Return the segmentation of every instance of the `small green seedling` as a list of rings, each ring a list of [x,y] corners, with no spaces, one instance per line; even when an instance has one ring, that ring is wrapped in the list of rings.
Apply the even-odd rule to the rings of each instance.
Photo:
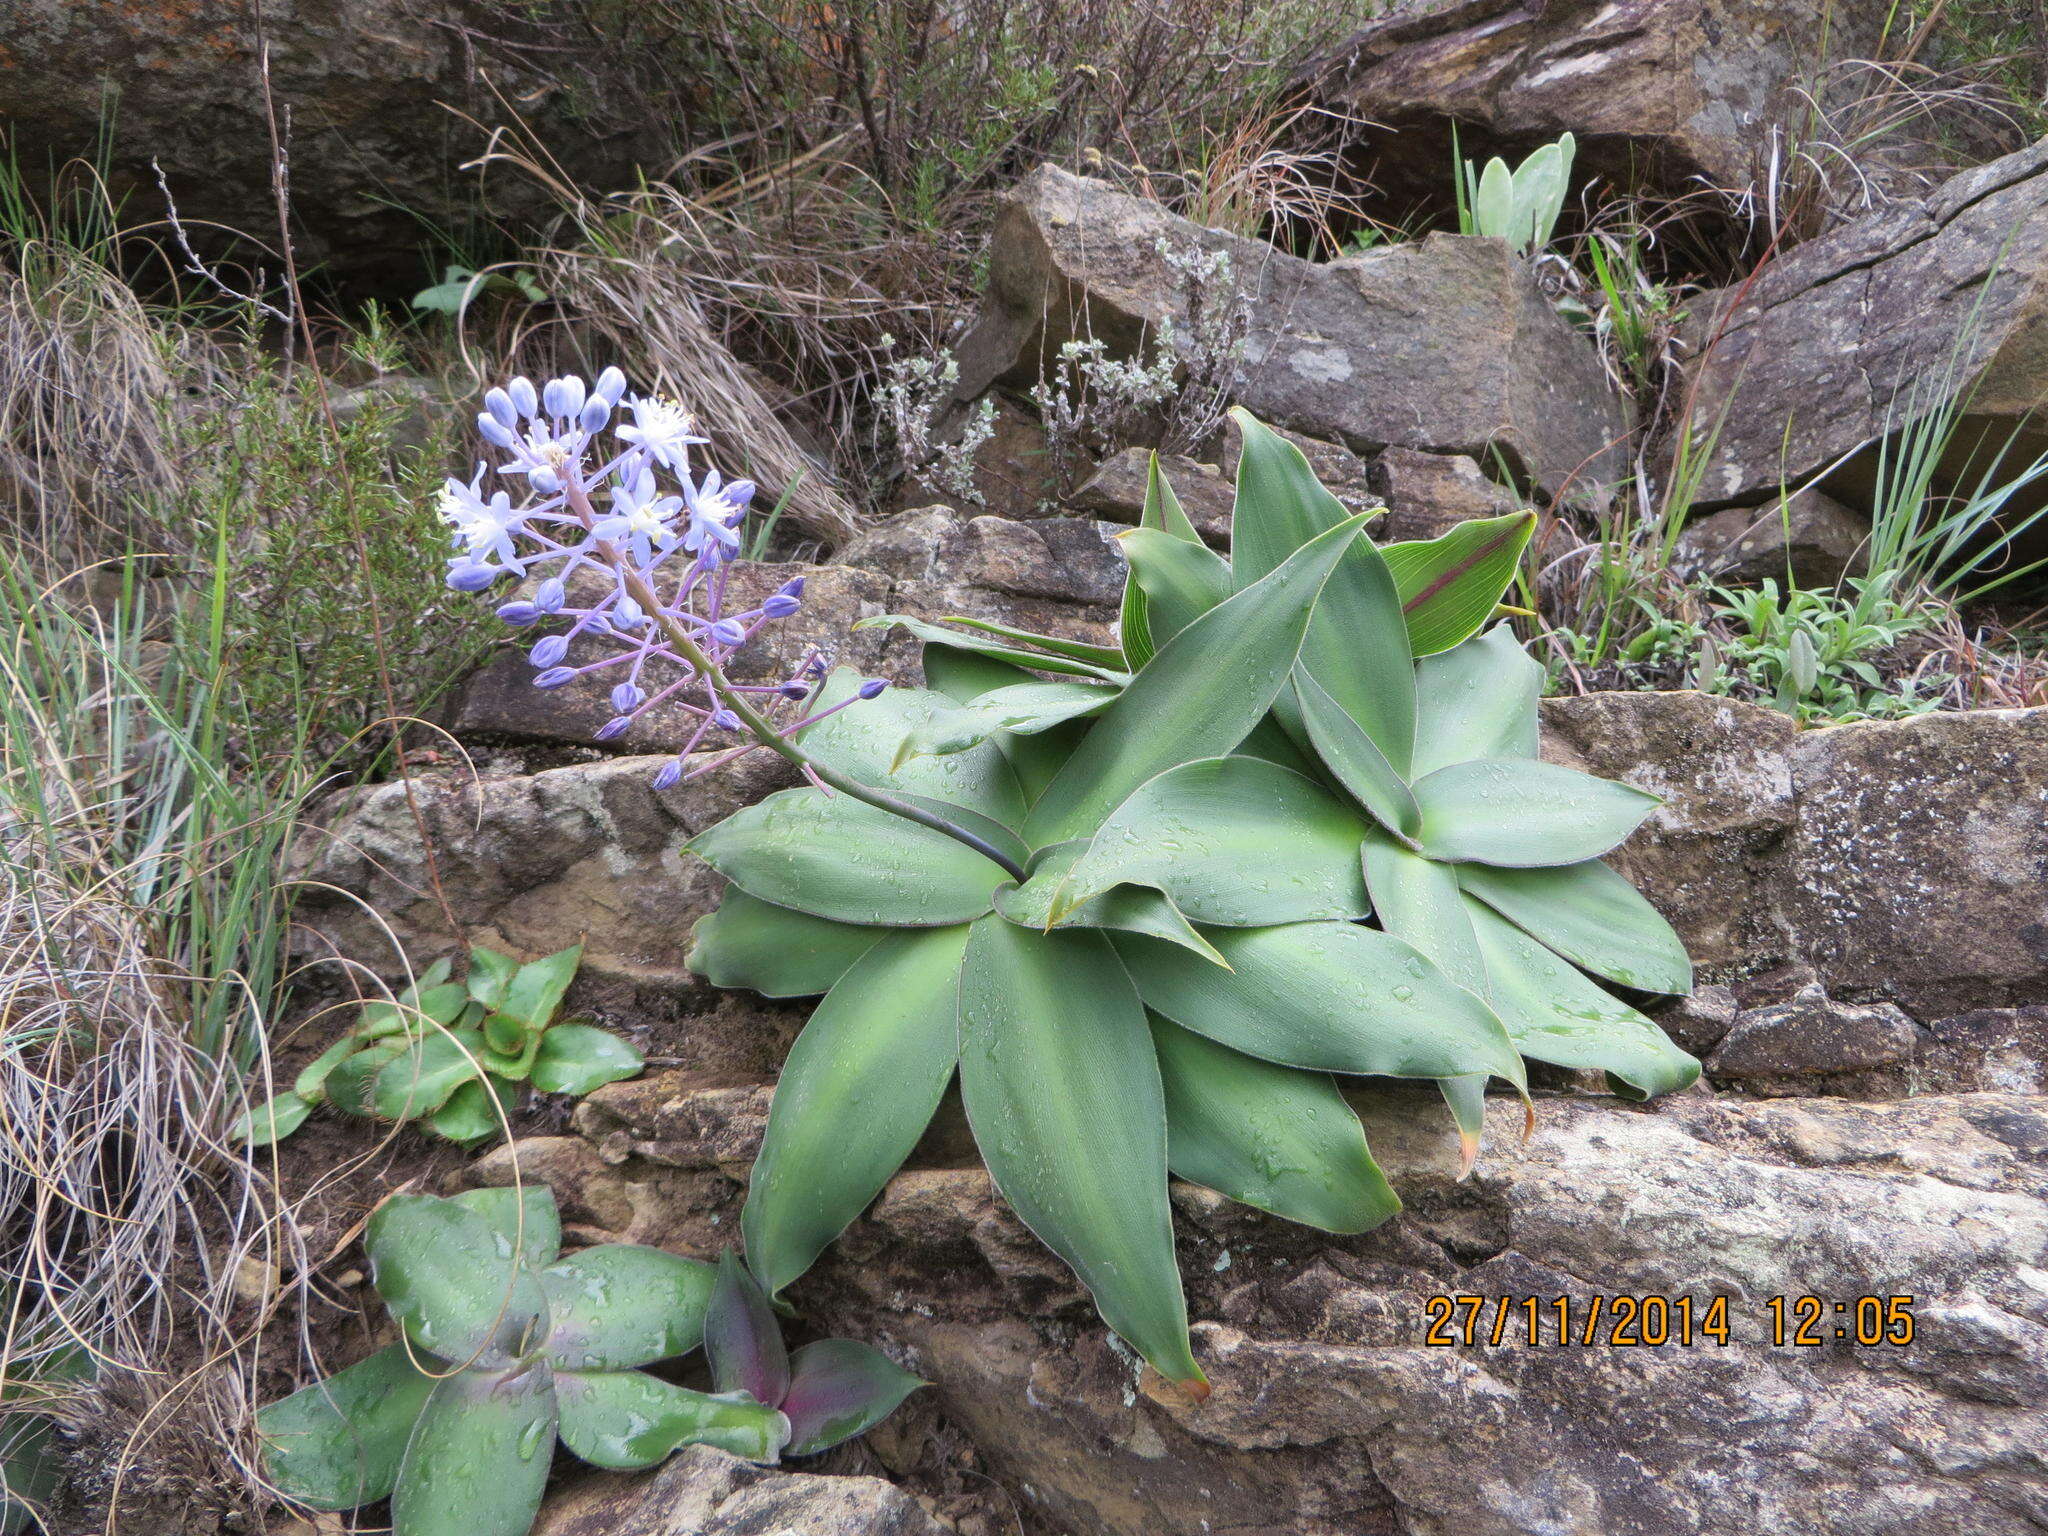
[[[437,962],[396,1000],[369,1004],[353,1028],[300,1072],[292,1088],[244,1114],[234,1134],[258,1146],[290,1136],[323,1101],[351,1114],[389,1121],[420,1121],[433,1133],[465,1145],[488,1139],[503,1126],[513,1085],[529,1082],[543,1091],[579,1096],[640,1072],[644,1060],[634,1047],[610,1032],[585,1024],[553,1020],[581,958],[580,944],[527,964],[482,946],[472,947],[466,980],[453,982],[450,961]]]
[[[719,1268],[650,1247],[609,1243],[560,1258],[560,1219],[550,1190],[479,1189],[449,1199],[397,1195],[370,1218],[365,1239],[377,1286],[403,1340],[262,1410],[257,1416],[266,1472],[281,1494],[317,1510],[341,1510],[390,1498],[393,1536],[524,1536],[538,1512],[556,1441],[593,1466],[626,1470],[651,1467],[685,1444],[707,1444],[761,1464],[825,1449],[878,1423],[921,1383],[857,1342],[825,1340],[785,1357],[773,1318],[754,1315],[760,1293],[736,1290],[731,1260]],[[707,1394],[672,1384],[640,1368],[687,1354],[704,1342],[711,1351],[719,1390]]]
[[[1481,173],[1470,160],[1460,158],[1457,168],[1460,224],[1462,233],[1506,238],[1520,254],[1531,255],[1549,244],[1564,202],[1576,146],[1574,136],[1567,132],[1559,141],[1538,148],[1512,172],[1502,158],[1492,158]]]

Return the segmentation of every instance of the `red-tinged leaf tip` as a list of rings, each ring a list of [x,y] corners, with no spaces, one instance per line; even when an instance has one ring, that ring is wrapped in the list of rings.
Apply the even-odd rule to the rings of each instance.
[[[1469,1177],[1475,1167],[1481,1148],[1481,1139],[1477,1133],[1460,1131],[1460,1161],[1457,1182],[1462,1182]]]
[[[1197,1408],[1209,1398],[1212,1388],[1206,1377],[1200,1373],[1190,1378],[1169,1378],[1147,1364],[1140,1372],[1139,1389],[1149,1399],[1169,1409],[1189,1410]]]

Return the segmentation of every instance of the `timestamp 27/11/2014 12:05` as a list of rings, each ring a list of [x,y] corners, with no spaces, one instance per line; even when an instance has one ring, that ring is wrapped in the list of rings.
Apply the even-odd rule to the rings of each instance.
[[[1727,1346],[1738,1341],[1728,1298],[1654,1295],[1529,1296],[1433,1295],[1424,1303],[1429,1326],[1423,1343],[1437,1348],[1505,1345],[1606,1347]],[[1914,1295],[1864,1295],[1840,1301],[1812,1295],[1769,1297],[1754,1315],[1761,1341],[1776,1346],[1817,1347],[1839,1342],[1864,1347],[1905,1346],[1915,1339]]]

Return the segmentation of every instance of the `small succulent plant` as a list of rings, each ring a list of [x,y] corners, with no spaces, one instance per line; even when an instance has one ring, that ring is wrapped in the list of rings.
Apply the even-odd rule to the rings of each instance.
[[[1523,255],[1539,252],[1549,243],[1564,202],[1576,146],[1574,135],[1566,133],[1557,141],[1537,148],[1512,172],[1505,161],[1495,156],[1479,173],[1468,159],[1458,161],[1459,203],[1467,233],[1503,237]]]
[[[721,1269],[651,1247],[608,1243],[561,1258],[559,1216],[548,1190],[484,1189],[452,1197],[395,1196],[372,1214],[365,1239],[377,1288],[403,1335],[401,1341],[262,1410],[257,1417],[267,1473],[282,1494],[313,1509],[340,1510],[390,1498],[394,1536],[523,1536],[536,1517],[556,1441],[587,1463],[617,1470],[649,1467],[685,1444],[708,1444],[758,1463],[821,1451],[880,1422],[921,1382],[867,1347],[844,1339],[814,1343],[790,1358],[759,1294],[735,1285],[731,1260]],[[641,1368],[686,1354],[707,1343],[721,1390],[706,1394],[672,1384]]]
[[[580,944],[527,964],[483,946],[472,947],[465,981],[453,981],[450,961],[437,962],[397,999],[366,1006],[356,1025],[299,1073],[292,1088],[248,1112],[237,1125],[236,1134],[258,1146],[287,1137],[323,1102],[352,1114],[391,1121],[419,1121],[434,1134],[469,1145],[501,1131],[512,1085],[528,1082],[544,1091],[580,1096],[603,1084],[634,1076],[644,1064],[636,1048],[609,1032],[587,1024],[554,1021],[556,1012],[581,958]]]

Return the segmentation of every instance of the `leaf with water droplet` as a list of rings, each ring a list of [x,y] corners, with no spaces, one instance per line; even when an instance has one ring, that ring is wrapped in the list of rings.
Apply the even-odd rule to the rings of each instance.
[[[432,1391],[408,1441],[392,1504],[393,1536],[526,1536],[537,1513],[549,1471],[556,1426],[556,1405],[551,1374],[545,1364],[537,1362],[502,1371],[462,1370],[442,1380]]]
[[[579,1458],[599,1467],[628,1470],[655,1465],[682,1445],[708,1445],[753,1462],[773,1464],[790,1435],[790,1421],[776,1407],[690,1390],[637,1371],[577,1372],[558,1370],[555,1379],[562,1442]]]

